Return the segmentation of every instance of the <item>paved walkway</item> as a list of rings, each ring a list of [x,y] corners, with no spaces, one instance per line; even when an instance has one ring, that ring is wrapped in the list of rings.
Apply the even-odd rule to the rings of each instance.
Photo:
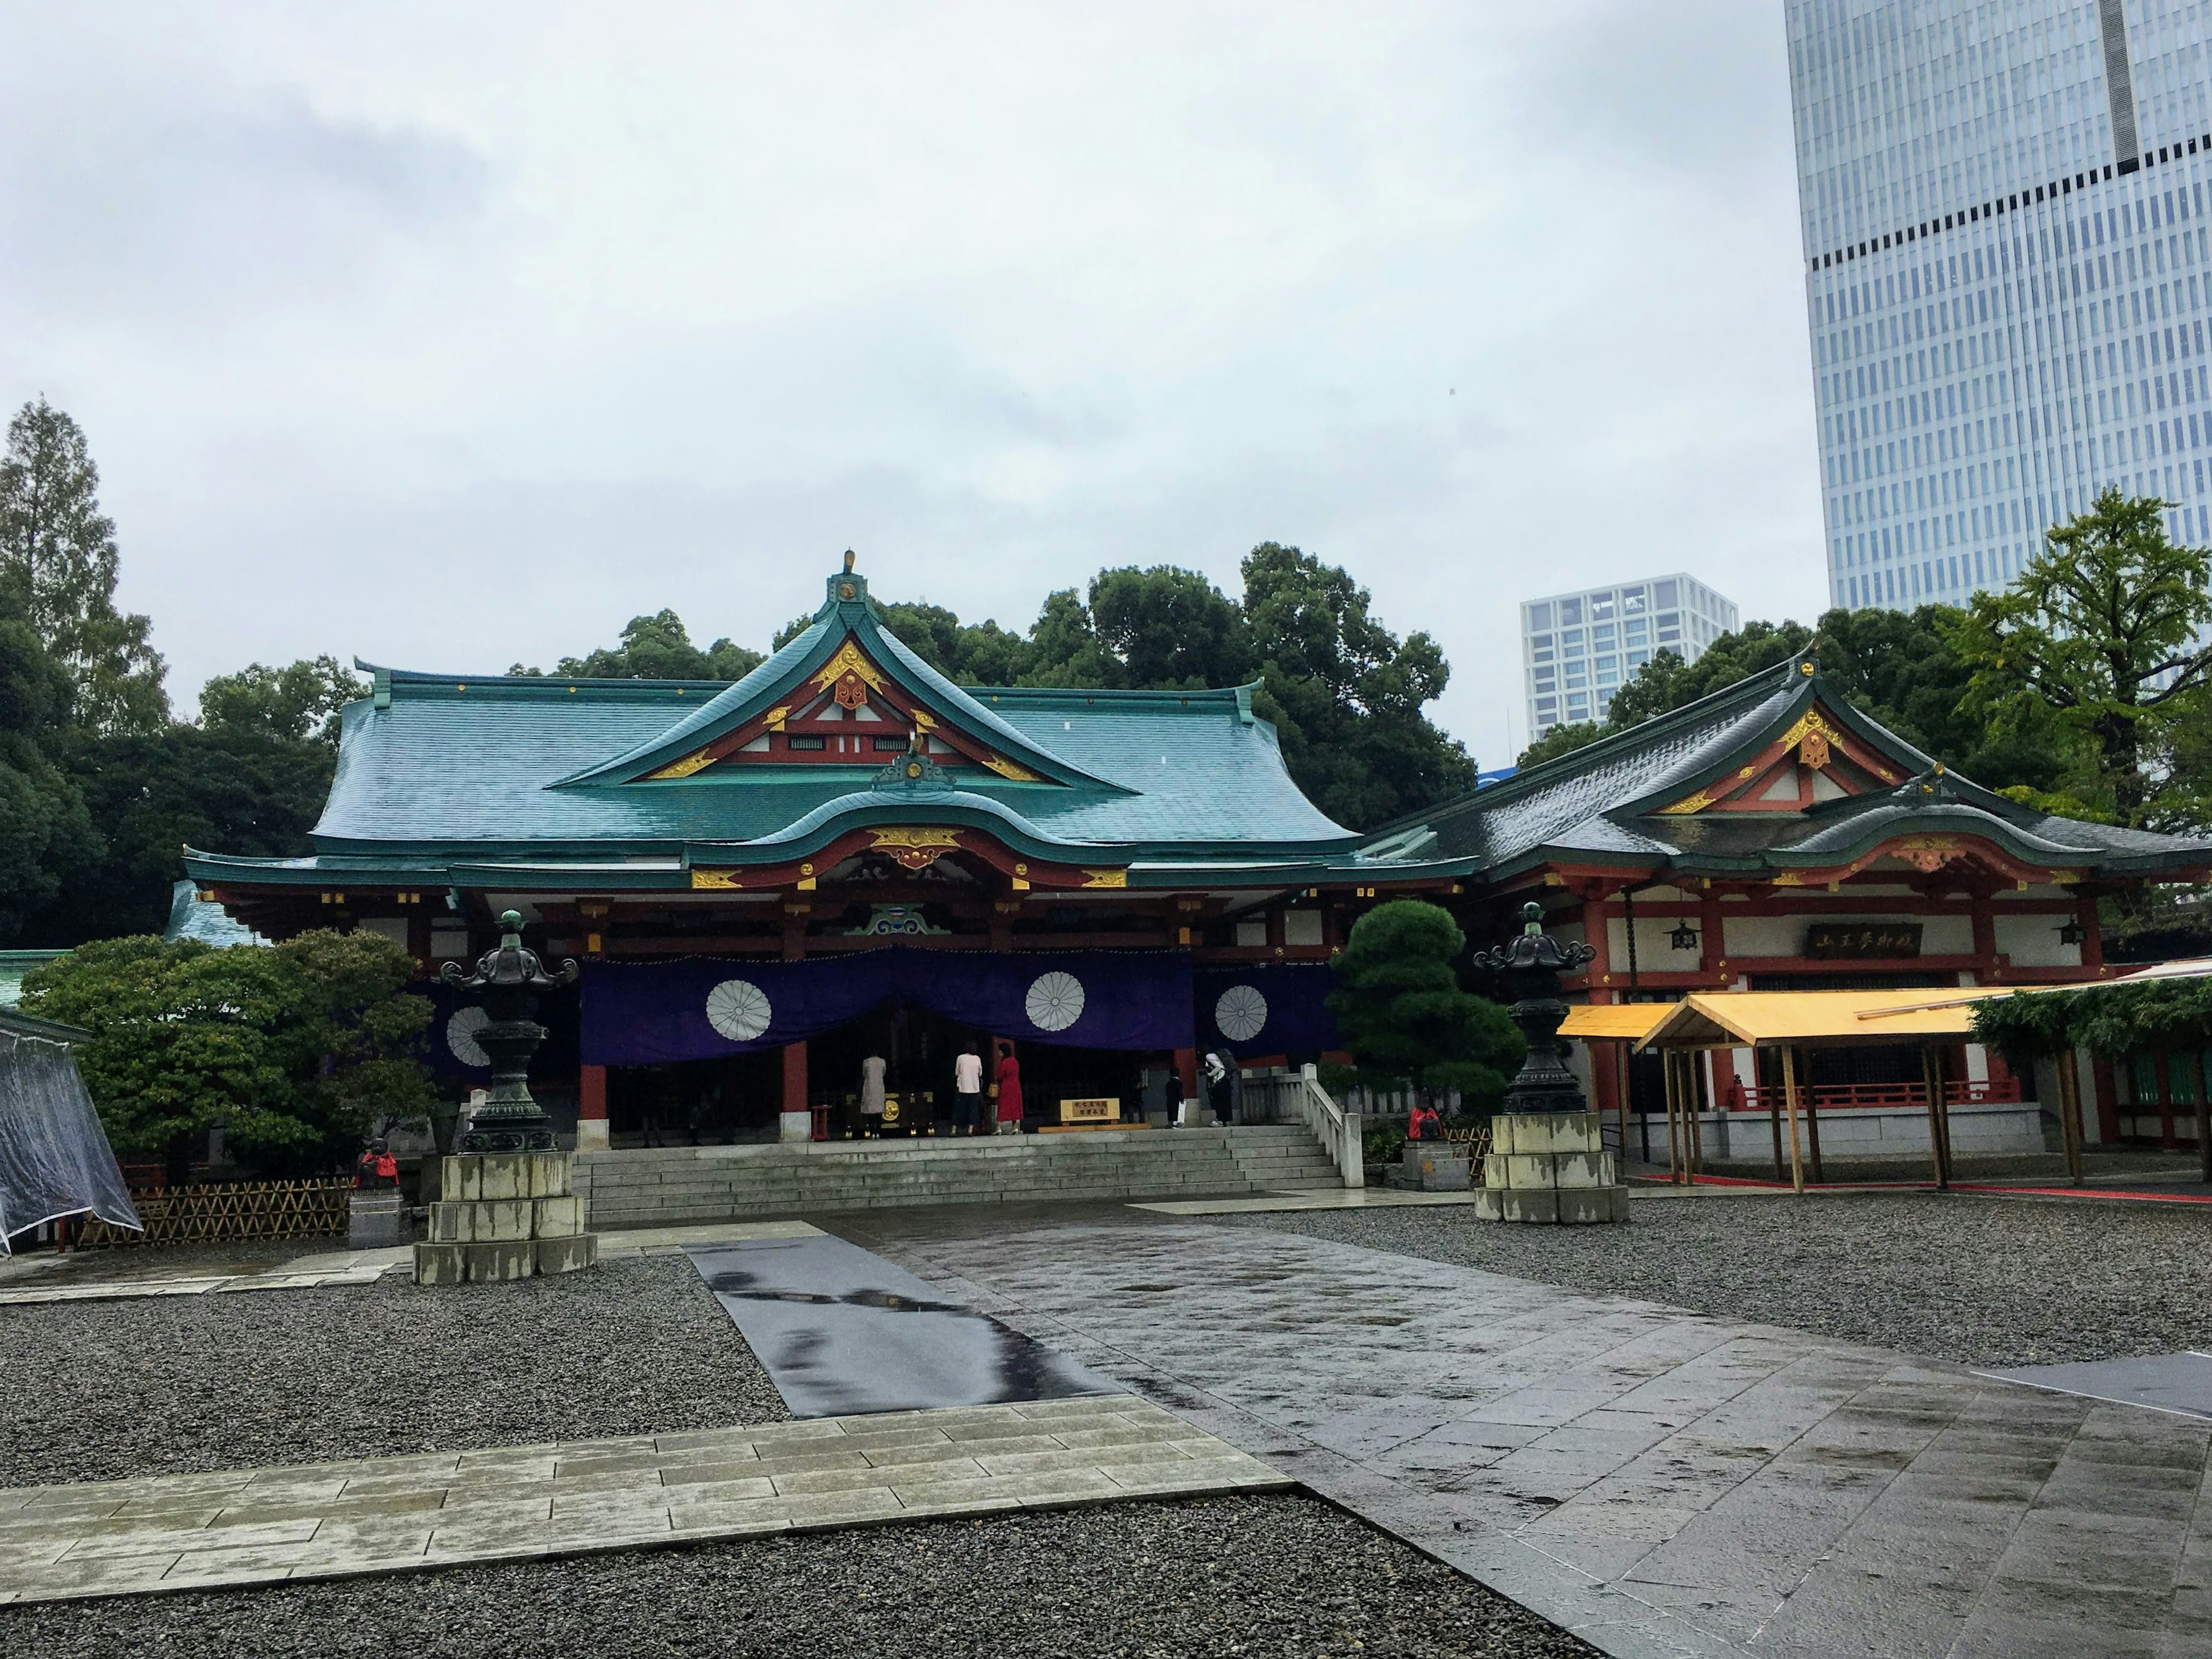
[[[1289,1480],[1145,1401],[1118,1396],[811,1420],[762,1426],[225,1473],[0,1491],[0,1604],[398,1571],[480,1561],[545,1557],[1132,1498],[1285,1490]]]
[[[1064,1222],[969,1211],[838,1218],[836,1230],[1106,1373],[1616,1655],[1953,1656],[2125,1655],[2170,1659],[2212,1652],[2212,1423],[2012,1386],[1952,1366],[1773,1328],[1742,1325],[1297,1236],[1133,1217]]]

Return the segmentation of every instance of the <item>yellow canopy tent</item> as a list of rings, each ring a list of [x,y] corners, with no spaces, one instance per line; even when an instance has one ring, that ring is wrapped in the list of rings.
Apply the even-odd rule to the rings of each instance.
[[[1805,1185],[1804,1158],[1799,1143],[1799,1050],[1804,1048],[1920,1044],[1929,1115],[1931,1156],[1938,1187],[1948,1187],[1952,1162],[1944,1073],[1947,1048],[1972,1036],[1974,1005],[1986,998],[2019,994],[2015,987],[1877,992],[1828,991],[1698,993],[1674,1004],[1621,1006],[1574,1011],[1589,1018],[1581,1035],[1626,1037],[1638,1052],[1658,1049],[1666,1063],[1671,1143],[1689,1139],[1689,1158],[1673,1158],[1677,1179],[1687,1179],[1697,1163],[1697,1123],[1687,1068],[1691,1054],[1705,1049],[1743,1048],[1781,1049],[1792,1183],[1801,1192]],[[1802,1097],[1814,1182],[1823,1180],[1817,1116],[1808,1093]],[[2079,1167],[2078,1103],[2069,1098],[2061,1115],[2071,1166]],[[2071,1094],[2062,1074],[2061,1096]]]

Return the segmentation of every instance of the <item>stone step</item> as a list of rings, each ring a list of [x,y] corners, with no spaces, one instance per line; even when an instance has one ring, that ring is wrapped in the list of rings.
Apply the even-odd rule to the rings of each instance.
[[[1340,1177],[1310,1134],[1299,1126],[1243,1126],[1203,1129],[936,1140],[777,1144],[609,1152],[580,1156],[577,1184],[595,1228],[729,1219],[813,1208],[908,1207],[932,1204],[1067,1202],[1238,1194],[1336,1186]]]

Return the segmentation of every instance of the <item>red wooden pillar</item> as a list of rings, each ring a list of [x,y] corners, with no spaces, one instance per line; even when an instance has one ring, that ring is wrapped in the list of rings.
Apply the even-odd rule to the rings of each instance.
[[[2166,1050],[2154,1050],[2154,1070],[2159,1097],[2161,1149],[2170,1151],[2176,1150],[2178,1146],[2173,1096],[2170,1076],[2169,1057]]]
[[[1708,888],[1700,894],[1700,970],[1725,986],[1727,976],[1725,971],[1726,952],[1723,916],[1720,896]]]
[[[782,1047],[782,1093],[780,1137],[786,1141],[805,1141],[811,1139],[811,1121],[808,1099],[808,1044],[803,1040]]]
[[[2101,1144],[2110,1146],[2118,1144],[2120,1138],[2117,1084],[2112,1066],[2109,1059],[2099,1055],[2094,1060],[2092,1075]]]
[[[606,1150],[609,1146],[606,1093],[606,1066],[587,1064],[581,1066],[580,1073],[577,1147],[579,1151]]]
[[[2096,898],[2086,896],[2077,896],[2077,919],[2084,932],[2084,939],[2081,947],[2081,963],[2085,969],[2101,969],[2105,962],[2102,955],[2100,927]]]
[[[1975,960],[1975,975],[1978,986],[1987,986],[1996,982],[1997,974],[1993,912],[1989,894],[1976,890],[1969,897],[1972,951]]]

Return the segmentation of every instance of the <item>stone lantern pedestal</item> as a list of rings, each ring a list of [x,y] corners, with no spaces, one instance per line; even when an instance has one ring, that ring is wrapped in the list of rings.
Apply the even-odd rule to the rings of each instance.
[[[439,1199],[430,1206],[428,1239],[414,1249],[416,1281],[425,1285],[523,1279],[586,1268],[596,1261],[596,1238],[585,1231],[581,1201],[573,1188],[574,1154],[556,1150],[552,1125],[528,1091],[528,1060],[546,1033],[533,1019],[539,992],[577,979],[578,965],[568,960],[557,975],[546,975],[536,953],[521,945],[520,914],[510,910],[502,916],[502,940],[468,975],[449,963],[444,976],[463,988],[481,990],[489,1019],[476,1037],[492,1061],[493,1085],[459,1129],[456,1152],[440,1159]]]
[[[1524,933],[1509,944],[1475,956],[1476,965],[1511,975],[1518,997],[1508,1012],[1527,1041],[1527,1056],[1492,1123],[1492,1142],[1474,1207],[1479,1219],[1541,1224],[1583,1224],[1628,1221],[1628,1196],[1613,1156],[1603,1150],[1598,1115],[1590,1110],[1565,1060],[1566,1050],[1557,1034],[1568,1010],[1559,994],[1559,973],[1592,959],[1595,952],[1585,944],[1563,945],[1542,932],[1540,905],[1523,906]]]
[[[1492,1150],[1485,1163],[1485,1182],[1475,1196],[1474,1212],[1481,1219],[1550,1224],[1584,1224],[1628,1220],[1628,1189],[1619,1181],[1614,1155],[1604,1151],[1596,1113],[1502,1115],[1493,1119]]]
[[[516,1279],[574,1271],[596,1262],[597,1238],[585,1231],[582,1200],[572,1192],[573,1153],[542,1152],[460,1153],[441,1159],[441,1199],[429,1206],[428,1239],[414,1246],[416,1282],[428,1285]]]

